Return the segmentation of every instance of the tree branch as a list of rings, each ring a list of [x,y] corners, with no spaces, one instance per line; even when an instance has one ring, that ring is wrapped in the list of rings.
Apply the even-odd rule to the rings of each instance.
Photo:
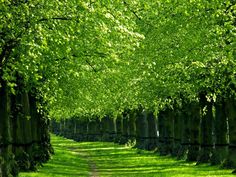
[[[68,21],[73,20],[73,18],[63,17],[54,17],[50,18],[43,18],[37,21],[40,22],[53,20],[57,20]]]
[[[10,55],[13,49],[18,45],[19,41],[11,39],[12,40],[10,40],[3,46],[2,51],[0,54],[0,68],[6,63],[9,58]]]
[[[85,60],[88,65],[92,68],[95,73],[97,73],[97,71],[91,64],[88,60]]]
[[[140,18],[137,14],[137,12],[136,12],[130,8],[129,4],[125,1],[122,2],[128,7],[128,8],[135,16],[138,20],[142,20],[141,17]]]

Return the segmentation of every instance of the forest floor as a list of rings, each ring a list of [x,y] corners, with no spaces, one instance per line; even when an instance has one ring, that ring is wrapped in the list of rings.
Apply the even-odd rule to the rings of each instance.
[[[53,135],[52,136],[52,144],[56,153],[51,160],[38,170],[38,172],[24,173],[20,173],[19,177],[219,177],[231,177],[235,176],[231,174],[232,170],[223,170],[216,166],[209,166],[208,164],[204,164],[196,166],[195,163],[187,163],[182,160],[176,160],[168,156],[160,156],[150,151],[145,151],[112,143],[102,142],[77,142]]]

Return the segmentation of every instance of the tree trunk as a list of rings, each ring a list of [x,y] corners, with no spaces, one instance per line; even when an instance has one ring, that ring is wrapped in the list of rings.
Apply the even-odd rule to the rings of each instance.
[[[99,141],[101,140],[100,127],[100,123],[99,119],[93,119],[89,121],[88,126],[88,141]]]
[[[32,149],[32,143],[31,128],[30,115],[30,111],[28,93],[25,92],[22,83],[19,83],[18,87],[16,91],[16,96],[12,96],[12,103],[13,117],[12,121],[13,131],[13,145],[14,143],[13,149],[16,161],[20,170],[23,171],[28,171],[31,167],[31,162],[33,165],[33,160],[31,159]]]
[[[128,141],[128,115],[126,114],[124,114],[122,120],[122,126],[123,124],[122,129],[122,137],[120,143],[121,144],[126,144]]]
[[[39,145],[41,142],[39,138],[38,132],[39,126],[39,116],[37,111],[36,100],[34,93],[29,95],[30,110],[30,114],[31,120],[30,118],[31,123],[31,127],[32,145],[32,153],[31,157],[33,161],[32,163],[31,161],[31,170],[36,170],[38,162],[39,164],[40,162],[40,154],[38,153]],[[60,125],[57,122],[58,126]]]
[[[189,145],[190,141],[189,143],[190,137],[190,123],[191,123],[189,118],[187,114],[188,110],[188,108],[185,104],[184,107],[181,111],[180,114],[181,130],[181,146],[178,153],[178,159],[181,159],[186,157]]]
[[[139,110],[136,120],[136,143],[135,147],[139,148],[140,149],[148,149],[148,141],[147,143],[148,135],[148,127],[147,114],[145,110],[143,109],[144,110]]]
[[[197,164],[204,163],[206,163],[210,161],[211,156],[213,149],[213,139],[212,135],[213,123],[213,118],[212,103],[207,101],[205,94],[201,94],[203,95],[200,95],[200,101],[202,113],[201,116],[201,128],[200,132],[201,136],[200,135],[201,150],[199,155]]]
[[[10,118],[10,99],[7,87],[6,82],[1,79],[1,75],[0,78],[0,85],[1,83],[0,90],[0,152],[1,152],[0,156],[2,159],[2,163],[0,163],[0,167],[2,175],[2,176],[6,176],[15,175],[18,173],[13,156],[12,151],[12,138]]]
[[[122,138],[123,123],[122,116],[120,115],[118,115],[116,119],[116,136],[115,141],[116,143],[120,143],[120,142]]]
[[[53,149],[50,143],[50,138],[49,127],[50,123],[48,118],[46,112],[43,110],[40,111],[44,113],[41,113],[39,116],[39,120],[38,118],[39,123],[38,134],[40,141],[41,142],[39,146],[40,146],[41,152],[41,162],[43,163],[47,162],[50,158],[50,155],[53,154]]]
[[[213,165],[222,164],[222,162],[226,159],[228,151],[228,135],[227,118],[225,104],[226,104],[224,100],[221,98],[220,100],[218,96],[217,101],[215,104],[215,120],[214,125],[215,143],[215,147],[213,151],[213,154],[211,158],[211,164]]]
[[[81,121],[80,127],[80,131],[79,131],[81,136],[81,140],[79,141],[87,141],[88,139],[87,132],[88,134],[88,130],[87,123],[88,125],[88,120],[86,117],[85,119]]]
[[[159,143],[158,150],[161,156],[162,155],[166,155],[167,153],[166,154],[165,143],[165,119],[164,121],[165,117],[165,113],[164,111],[160,111],[158,117],[158,121],[157,125],[158,123],[159,137],[158,136]]]
[[[136,123],[135,125],[136,113],[133,111],[131,111],[128,117],[128,144],[131,146],[135,145],[136,140],[135,136],[136,138]]]
[[[155,150],[157,147],[157,141],[158,143],[157,134],[157,128],[156,119],[153,113],[154,112],[148,112],[147,118],[148,124],[148,150]]]
[[[200,108],[199,103],[195,102],[191,102],[189,106],[189,114],[188,116],[191,123],[190,124],[190,129],[189,146],[187,156],[187,161],[197,161],[198,155],[199,155],[200,145]]]
[[[25,170],[29,171],[30,170],[35,168],[33,166],[31,169],[31,167],[33,164],[32,153],[33,155],[33,146],[31,130],[30,109],[29,101],[29,97],[27,92],[23,92],[21,96],[22,104],[23,114],[24,116],[22,121],[23,125],[22,124],[23,130],[23,139],[24,145],[23,147],[29,161],[28,160],[29,165]]]
[[[167,109],[165,112],[164,123],[165,121],[164,125],[165,123],[164,130],[164,143],[166,154],[166,155],[168,154],[172,154],[174,147],[174,111],[170,109]]]
[[[59,133],[60,129],[60,125],[56,120],[52,119],[51,122],[51,132],[57,135],[59,135],[60,131]],[[31,116],[31,121],[33,119]]]
[[[174,123],[174,146],[173,150],[172,155],[176,157],[177,155],[178,157],[178,153],[181,147],[181,114],[179,110],[175,110]]]
[[[109,131],[110,127],[108,126],[110,126],[110,122],[108,121],[110,121],[108,116],[104,116],[106,117],[102,118],[101,122],[102,124],[102,128],[101,126],[102,130],[102,141],[110,141],[110,132]]]
[[[82,141],[82,135],[81,134],[82,130],[81,132],[82,123],[81,119],[77,118],[75,120],[76,128],[75,126],[75,131],[74,140],[77,141]]]
[[[108,141],[110,142],[114,142],[116,134],[116,122],[114,118],[108,117]]]
[[[226,100],[227,113],[229,129],[229,145],[228,154],[226,159],[223,165],[228,168],[236,168],[236,127],[235,129],[236,123],[236,100],[235,102],[234,98],[229,98],[231,99]]]

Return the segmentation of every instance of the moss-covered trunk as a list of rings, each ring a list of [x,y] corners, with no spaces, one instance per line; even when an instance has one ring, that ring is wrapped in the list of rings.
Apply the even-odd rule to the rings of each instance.
[[[226,159],[228,151],[228,133],[227,122],[226,107],[225,109],[226,104],[223,98],[219,98],[218,96],[216,103],[215,104],[215,114],[214,125],[215,143],[215,147],[213,151],[213,154],[211,158],[211,164],[214,165],[220,164]]]
[[[200,102],[202,113],[201,112],[200,133],[200,146],[201,148],[200,153],[198,159],[198,164],[201,163],[206,163],[210,161],[210,159],[213,149],[213,138],[212,134],[213,130],[213,112],[212,108],[213,106],[212,102],[207,101],[206,95],[205,94],[201,94],[200,97]]]

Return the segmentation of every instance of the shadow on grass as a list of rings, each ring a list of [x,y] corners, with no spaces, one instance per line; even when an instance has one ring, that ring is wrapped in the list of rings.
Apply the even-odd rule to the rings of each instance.
[[[225,177],[230,177],[234,176],[231,174],[232,170],[222,170],[215,166],[210,166],[206,164],[196,166],[196,163],[188,163],[182,160],[176,160],[169,156],[158,156],[153,152],[140,150],[133,148],[124,147],[124,146],[111,143],[97,142],[87,142],[83,143],[80,143],[80,147],[76,150],[81,151],[85,151],[89,152],[91,158],[97,165],[100,177],[117,176],[123,176],[146,177],[184,177],[191,177],[195,176],[200,177],[218,177],[216,176]]]
[[[87,163],[86,159],[81,158],[76,152],[70,151],[66,145],[71,145],[77,144],[72,141],[63,139],[59,137],[52,136],[52,143],[55,151],[55,155],[52,158],[48,163],[44,164],[44,166],[40,168],[38,172],[26,173],[20,173],[19,177],[77,177],[79,176],[84,177],[89,176],[89,167]]]
[[[56,154],[44,167],[40,169],[38,173],[22,173],[19,177],[30,177],[34,176],[41,177],[63,177],[75,177],[73,176],[84,177],[89,176],[89,172],[88,159],[95,164],[100,177],[171,177],[230,177],[235,176],[231,174],[232,170],[224,170],[220,169],[216,166],[210,166],[206,164],[196,166],[195,163],[188,163],[182,160],[177,160],[169,156],[158,156],[155,152],[141,150],[112,143],[100,142],[75,142],[71,140],[64,139],[60,137],[55,137],[53,134],[52,139],[52,143],[55,149]]]

